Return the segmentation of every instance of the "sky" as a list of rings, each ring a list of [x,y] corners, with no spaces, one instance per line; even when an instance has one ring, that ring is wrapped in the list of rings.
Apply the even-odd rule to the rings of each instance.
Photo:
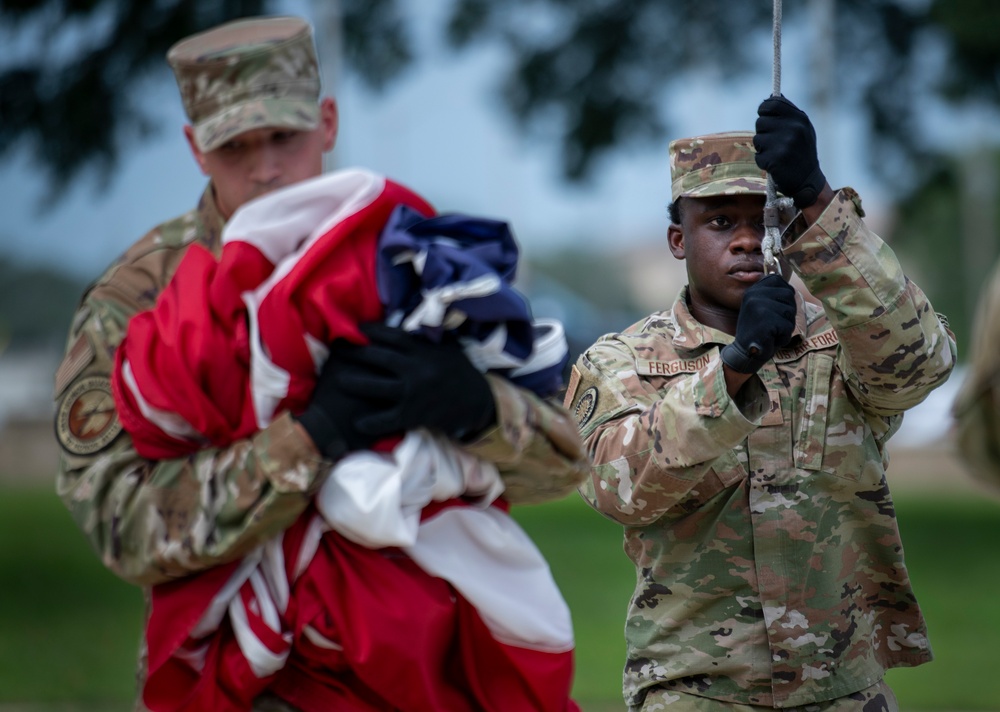
[[[557,147],[521,136],[500,106],[494,91],[505,57],[495,46],[454,54],[441,47],[431,31],[443,0],[421,0],[420,41],[421,62],[382,94],[371,93],[347,72],[334,89],[341,111],[341,132],[332,162],[335,167],[364,166],[411,186],[439,208],[509,220],[526,256],[560,249],[617,250],[665,248],[666,212],[670,187],[666,147],[669,138],[753,127],[757,104],[771,92],[771,45],[767,37],[760,44],[760,74],[736,85],[705,75],[687,85],[682,97],[668,96],[669,135],[660,143],[630,148],[603,158],[588,185],[567,185],[559,174]],[[193,208],[205,185],[180,130],[185,120],[172,76],[165,64],[162,74],[141,91],[146,106],[159,117],[160,134],[130,148],[106,192],[98,191],[96,175],[84,175],[56,202],[49,202],[44,178],[22,149],[6,156],[0,168],[3,217],[0,221],[0,254],[27,262],[51,265],[83,279],[95,279],[116,256],[155,225]],[[864,129],[850,106],[825,114],[810,106],[808,57],[816,39],[807,32],[786,27],[784,34],[782,92],[809,113],[818,131],[820,160],[831,185],[852,185],[862,194],[870,216],[888,209],[889,191],[868,171]],[[921,442],[938,434],[954,389],[942,389],[935,401],[910,416],[896,440]],[[944,140],[959,141],[988,133],[991,124],[980,116],[957,128],[953,117],[928,117]],[[311,17],[309,1],[286,0],[286,11]],[[647,265],[650,276],[660,265]]]
[[[758,103],[771,91],[771,45],[761,41],[761,75],[735,86],[707,76],[696,82],[667,111],[670,133],[661,143],[624,149],[602,160],[588,185],[566,185],[559,173],[557,146],[520,135],[500,105],[495,90],[505,58],[499,47],[483,47],[455,54],[442,47],[433,30],[441,0],[427,0],[418,30],[421,62],[381,94],[372,93],[346,71],[334,91],[341,111],[341,132],[332,157],[333,167],[364,166],[402,182],[428,198],[440,210],[452,210],[509,220],[525,255],[567,248],[603,250],[665,242],[669,179],[666,145],[670,138],[725,130],[752,129]],[[23,150],[12,152],[0,167],[0,192],[4,197],[4,216],[0,230],[0,251],[23,261],[50,264],[87,279],[97,276],[110,261],[151,228],[194,207],[205,183],[181,134],[184,117],[172,76],[164,63],[164,71],[144,89],[141,97],[162,128],[157,136],[131,146],[106,192],[99,191],[96,174],[86,174],[57,201],[49,201],[43,177]],[[820,157],[831,184],[852,184],[868,201],[884,195],[863,164],[863,132],[848,110],[829,116],[813,116],[821,137]],[[808,111],[808,76],[795,69],[801,61],[783,69],[782,92]],[[810,36],[784,32],[784,57],[808,51]],[[310,2],[288,0],[286,11],[311,17]]]

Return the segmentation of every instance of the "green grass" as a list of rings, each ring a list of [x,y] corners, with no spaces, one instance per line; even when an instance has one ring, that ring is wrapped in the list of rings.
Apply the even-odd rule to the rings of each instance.
[[[586,709],[624,709],[621,693],[621,671],[625,656],[624,627],[626,609],[635,584],[634,568],[623,552],[621,527],[597,514],[575,496],[556,503],[513,509],[514,516],[532,537],[546,558],[572,613],[576,643],[576,669],[574,696]]]
[[[139,644],[143,611],[141,590],[125,584],[104,570],[54,493],[33,490],[10,489],[0,492],[0,702],[45,702],[68,701],[90,704],[118,701],[113,709],[125,709],[124,702],[133,696],[135,663]]]
[[[1000,710],[1000,668],[998,664],[997,645],[1000,635],[1000,501],[988,499],[913,497],[897,497],[897,512],[908,568],[915,591],[928,624],[930,641],[936,658],[930,664],[916,668],[891,670],[887,677],[905,709]]]
[[[928,623],[935,661],[922,667],[891,670],[887,678],[904,710],[1000,710],[1000,673],[997,666],[996,642],[1000,634],[1000,500],[908,494],[896,497],[897,512],[911,579]],[[591,511],[580,500],[573,498],[553,504],[515,510],[515,515],[543,550],[572,610],[576,627],[578,672],[575,693],[585,709],[614,709],[610,705],[620,702],[620,672],[624,656],[623,629],[625,609],[634,581],[634,573],[621,548],[621,528]]]
[[[0,704],[29,703],[38,710],[72,702],[84,709],[126,710],[133,696],[133,674],[142,616],[141,592],[117,580],[103,569],[53,493],[9,488],[0,494]],[[1000,676],[997,672],[996,640],[1000,637],[1000,569],[997,550],[1000,543],[1000,502],[910,495],[896,498],[911,577],[928,621],[936,660],[924,667],[891,671],[889,678],[904,710],[1000,710]],[[515,516],[540,545],[573,612],[577,638],[577,669],[575,695],[586,712],[621,710],[620,673],[624,655],[623,629],[625,610],[635,576],[621,549],[621,528],[594,513],[575,497],[558,503],[515,509]]]

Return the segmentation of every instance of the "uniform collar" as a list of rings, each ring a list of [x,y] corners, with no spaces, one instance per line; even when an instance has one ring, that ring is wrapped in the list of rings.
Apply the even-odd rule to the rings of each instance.
[[[196,210],[197,215],[202,227],[200,238],[205,246],[214,254],[218,256],[221,252],[222,242],[222,232],[226,221],[219,211],[217,205],[212,184],[209,182],[202,194]]]
[[[670,315],[674,325],[674,334],[672,342],[677,349],[696,350],[708,344],[727,344],[733,341],[733,337],[721,331],[702,324],[692,315],[688,306],[688,287],[685,286],[675,301]],[[805,301],[800,292],[796,289],[796,323],[789,345],[794,345],[806,335],[807,323]]]

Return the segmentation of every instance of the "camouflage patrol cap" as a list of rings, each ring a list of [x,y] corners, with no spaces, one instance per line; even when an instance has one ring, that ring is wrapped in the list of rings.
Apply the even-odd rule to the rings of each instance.
[[[202,151],[212,151],[242,132],[261,127],[281,127],[299,130],[313,130],[319,123],[319,71],[310,24],[297,17],[257,17],[230,22],[181,40],[170,48],[166,58],[174,71],[186,113],[193,126],[197,144]]]
[[[672,187],[672,200],[682,197],[699,197],[740,193],[766,194],[767,174],[755,164],[752,132],[726,132],[674,140],[669,143],[669,153]]]

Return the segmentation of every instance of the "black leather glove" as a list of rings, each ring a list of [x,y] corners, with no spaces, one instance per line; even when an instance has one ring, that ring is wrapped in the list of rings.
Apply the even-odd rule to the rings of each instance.
[[[739,373],[754,373],[773,357],[776,350],[789,342],[794,328],[797,308],[794,288],[779,275],[773,274],[763,278],[748,288],[744,294],[739,314],[734,342],[722,348],[721,357],[724,363]]]
[[[782,96],[768,98],[760,104],[753,143],[756,153],[755,159],[758,166],[770,174],[778,191],[791,198],[800,210],[815,203],[827,181],[820,168],[817,151],[816,133],[807,115]]]
[[[473,366],[458,343],[434,343],[420,336],[378,323],[362,325],[362,332],[371,340],[368,346],[355,346],[344,352],[344,362],[337,375],[338,382],[345,391],[359,398],[373,398],[381,404],[380,411],[360,417],[356,424],[360,432],[373,436],[385,436],[423,427],[443,433],[453,438],[464,439],[478,434],[496,421],[496,410],[491,388],[484,375]]]
[[[350,345],[345,342],[337,342],[331,348],[330,355],[324,364],[318,377],[310,402],[300,415],[294,416],[307,432],[319,451],[326,457],[335,460],[351,451],[370,448],[378,438],[359,431],[355,425],[358,418],[380,410],[381,404],[352,395],[341,388],[336,378],[336,372],[343,362],[337,355]]]

